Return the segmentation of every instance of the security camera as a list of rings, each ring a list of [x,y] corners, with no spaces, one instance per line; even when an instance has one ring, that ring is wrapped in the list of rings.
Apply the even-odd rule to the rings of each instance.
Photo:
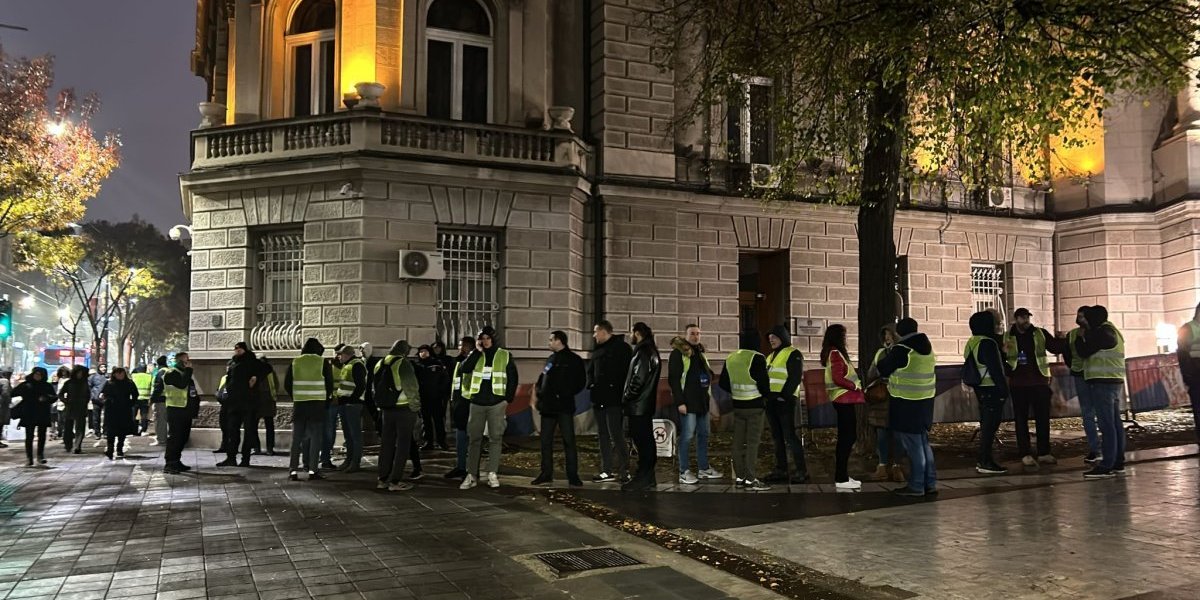
[[[351,196],[354,192],[354,188],[352,183],[346,182],[340,189],[338,193],[339,196],[346,197]]]

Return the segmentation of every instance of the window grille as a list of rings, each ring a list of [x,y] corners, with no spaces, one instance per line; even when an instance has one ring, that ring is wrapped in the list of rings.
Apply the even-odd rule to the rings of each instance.
[[[496,326],[499,309],[499,240],[497,235],[492,233],[447,231],[438,233],[438,248],[442,255],[445,278],[439,282],[438,290],[437,333],[440,339],[452,344],[464,336],[473,336],[485,325]]]
[[[257,323],[251,335],[252,343],[256,349],[294,349],[299,348],[302,314],[303,244],[303,233],[299,231],[289,231],[264,234],[259,238],[257,250],[258,287],[261,301],[256,306]]]
[[[976,264],[971,266],[971,286],[974,309],[977,312],[989,309],[995,309],[999,311],[1002,318],[1006,318],[1007,310],[1005,299],[1005,270],[1003,265],[982,265]]]

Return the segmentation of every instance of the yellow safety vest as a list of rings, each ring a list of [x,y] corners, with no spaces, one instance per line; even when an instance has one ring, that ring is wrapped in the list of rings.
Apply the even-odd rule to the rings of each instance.
[[[791,346],[786,346],[779,349],[772,353],[768,361],[768,370],[770,382],[770,391],[777,393],[782,392],[787,380],[787,363],[792,353],[797,350]],[[794,395],[795,390],[792,390],[792,395]]]
[[[1046,354],[1046,340],[1045,336],[1040,328],[1033,327],[1034,348],[1034,352],[1039,372],[1045,377],[1050,377],[1049,363]],[[1016,337],[1011,335],[1011,329],[1003,336],[1004,350],[1008,365],[1012,369],[1016,369],[1018,365],[1019,353]]]
[[[162,369],[164,379],[163,392],[166,400],[165,403],[167,407],[180,408],[186,408],[188,399],[188,389],[176,387],[165,382],[165,377],[170,374],[178,371],[177,369],[170,367]]]
[[[1084,371],[1084,365],[1086,361],[1077,355],[1075,348],[1075,342],[1083,328],[1078,327],[1068,332],[1068,342],[1072,358],[1071,363],[1070,370],[1073,375],[1083,376]]]
[[[1195,319],[1185,324],[1185,327],[1188,327],[1190,332],[1190,345],[1188,349],[1189,356],[1194,359],[1200,359],[1200,324]]]
[[[486,365],[486,354],[482,354],[477,361],[467,387],[462,394],[464,398],[470,399],[480,392],[482,382],[486,379],[491,379],[491,388],[493,395],[503,398],[506,394],[507,378],[507,368],[510,358],[509,351],[499,347],[495,352],[491,366]]]
[[[1124,381],[1126,373],[1125,358],[1125,349],[1123,335],[1111,322],[1106,322],[1100,327],[1111,329],[1116,339],[1116,344],[1113,348],[1100,351],[1086,359],[1084,365],[1084,378],[1088,381],[1096,379],[1111,379]]]
[[[348,398],[352,396],[356,387],[353,375],[354,366],[358,364],[365,364],[362,359],[355,358],[338,369],[334,372],[335,382],[335,394],[340,398]]]
[[[690,371],[691,363],[691,358],[681,352],[681,356],[683,367],[682,374],[680,380],[680,389],[682,390],[686,388],[687,377]],[[706,355],[705,356],[702,352],[701,356],[707,368],[709,364]],[[711,373],[711,368],[709,367],[707,371]]]
[[[152,391],[153,377],[148,373],[135,373],[130,376],[138,391],[139,397],[139,401],[148,401]]]
[[[373,375],[377,377],[381,368],[387,366],[393,381],[393,385],[398,392],[398,395],[395,406],[405,406],[409,404],[409,397],[399,372],[400,367],[405,362],[405,357],[397,355],[387,355],[376,364]],[[393,408],[390,405],[383,408]]]
[[[964,352],[964,363],[969,357],[974,359],[976,367],[979,373],[981,381],[979,387],[995,387],[995,382],[986,366],[981,361],[979,355],[982,341],[986,339],[991,339],[984,336],[972,336],[966,344]]]
[[[321,356],[313,354],[303,354],[292,361],[293,402],[323,401],[328,400],[324,377],[324,361]]]
[[[837,349],[833,349],[826,361],[824,372],[827,395],[830,401],[835,401],[843,395],[852,390],[848,390],[834,382],[832,366],[832,355],[835,353],[842,358],[848,368],[846,378],[855,385],[855,390],[861,389],[861,384],[855,368]]]
[[[895,345],[909,349],[908,362],[904,367],[895,371],[889,376],[887,385],[889,393],[892,397],[915,401],[928,399],[936,396],[936,354],[932,352],[928,355],[921,355],[907,345],[899,343]]]
[[[752,401],[761,398],[757,383],[751,376],[750,371],[754,358],[762,355],[757,351],[741,349],[730,354],[726,361],[725,369],[730,375],[731,394],[734,401]]]

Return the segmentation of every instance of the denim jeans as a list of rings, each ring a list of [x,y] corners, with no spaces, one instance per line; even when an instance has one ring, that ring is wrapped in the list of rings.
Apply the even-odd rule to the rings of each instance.
[[[892,434],[891,430],[879,426],[876,430],[878,463],[880,465],[889,466],[891,463],[891,456]]]
[[[1099,454],[1101,450],[1099,434],[1097,427],[1095,402],[1092,396],[1091,387],[1081,375],[1072,377],[1080,407],[1083,426],[1090,454]]]
[[[1090,383],[1089,387],[1095,408],[1102,441],[1102,450],[1103,458],[1100,467],[1107,470],[1124,466],[1125,456],[1125,432],[1120,416],[1119,398],[1123,385],[1111,383]]]
[[[689,413],[680,417],[679,460],[679,468],[681,473],[690,469],[690,457],[689,452],[692,438],[696,437],[696,450],[698,469],[704,471],[710,468],[708,457],[708,443],[710,432],[710,420],[708,414],[700,415]]]
[[[294,403],[293,408],[293,417],[292,438],[290,452],[289,467],[291,471],[296,471],[302,462],[307,470],[315,472],[320,468],[317,462],[324,424],[324,418],[327,413],[325,403],[320,401],[303,401]]]
[[[993,447],[997,432],[1003,419],[1003,412],[1006,399],[995,392],[995,388],[987,387],[980,387],[975,389],[979,407],[980,419],[980,444],[978,454],[978,464],[985,467],[992,466],[994,462]]]
[[[338,407],[337,412],[342,424],[347,456],[346,463],[352,465],[360,465],[363,453],[362,404],[346,404]]]
[[[455,429],[456,468],[462,471],[466,471],[470,440],[468,432],[464,429]]]
[[[935,489],[937,485],[934,459],[927,432],[919,433],[894,432],[910,459],[910,472],[908,480],[908,487],[912,490],[922,492]]]
[[[335,403],[331,403],[326,409],[326,416],[320,442],[320,460],[322,464],[331,461],[332,450],[336,436],[339,411],[339,407]]]

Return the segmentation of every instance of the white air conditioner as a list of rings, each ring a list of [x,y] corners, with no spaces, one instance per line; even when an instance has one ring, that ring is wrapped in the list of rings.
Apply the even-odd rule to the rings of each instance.
[[[988,193],[988,207],[992,209],[1013,209],[1013,187],[1000,187],[998,188],[989,188]]]
[[[420,250],[400,250],[399,255],[399,274],[401,279],[440,280],[445,278],[445,272],[443,266],[443,260],[440,253]]]
[[[750,164],[750,179],[751,187],[756,188],[780,188],[780,178],[776,167],[766,164]]]

